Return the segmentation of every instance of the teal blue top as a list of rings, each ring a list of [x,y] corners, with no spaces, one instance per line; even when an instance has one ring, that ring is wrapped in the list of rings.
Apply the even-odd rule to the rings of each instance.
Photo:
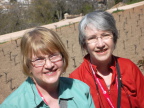
[[[92,98],[89,91],[89,87],[84,83],[78,80],[69,78],[61,77],[60,76],[59,89],[59,104],[61,100],[66,100],[67,102],[67,107],[64,108],[95,108],[94,105]],[[49,108],[51,107],[47,106],[40,96],[37,90],[35,85],[31,79],[32,78],[28,77],[27,80],[22,83],[13,93],[8,96],[0,106],[0,108]]]

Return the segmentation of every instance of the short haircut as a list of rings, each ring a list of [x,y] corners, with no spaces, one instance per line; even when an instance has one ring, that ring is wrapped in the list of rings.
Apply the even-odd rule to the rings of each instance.
[[[92,26],[99,30],[105,30],[112,31],[114,37],[113,40],[116,45],[118,37],[118,32],[116,26],[115,20],[113,16],[109,13],[105,11],[100,10],[96,10],[98,11],[91,12],[85,15],[82,19],[79,24],[79,43],[82,49],[85,49],[86,43],[85,44],[86,35],[85,31],[86,27],[88,27]]]
[[[63,58],[64,63],[64,67],[63,71],[65,71],[68,65],[68,54],[65,47],[63,43],[57,34],[53,31],[44,27],[37,27],[31,30],[26,32],[23,36],[21,40],[21,47],[22,61],[23,73],[28,76],[31,76],[30,68],[31,64],[30,59],[31,61],[32,55],[32,54],[37,55],[39,55],[39,53],[46,54],[52,54],[56,52],[60,52]]]

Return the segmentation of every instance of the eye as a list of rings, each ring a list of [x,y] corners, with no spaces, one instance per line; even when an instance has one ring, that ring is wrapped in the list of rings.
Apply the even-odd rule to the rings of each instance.
[[[51,55],[48,57],[52,59],[54,58],[60,55],[58,54],[60,53],[55,53]]]
[[[101,36],[107,37],[105,36],[110,36],[112,34],[106,33],[108,34],[104,34]]]
[[[87,38],[87,40],[91,40],[96,38],[96,36],[91,36]]]
[[[35,60],[44,60],[46,58],[38,58]]]
[[[44,57],[39,57],[34,60],[32,60],[32,62],[39,61],[41,61],[45,59]]]

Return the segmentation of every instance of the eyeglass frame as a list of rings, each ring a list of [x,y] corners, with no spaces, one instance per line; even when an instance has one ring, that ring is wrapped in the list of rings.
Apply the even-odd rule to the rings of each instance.
[[[47,58],[49,60],[53,63],[57,62],[62,60],[63,57],[62,57],[61,53],[55,53],[48,56],[49,57],[44,57],[42,56],[38,57],[34,60],[30,60],[31,63],[34,63],[32,65],[36,67],[43,67],[46,63]],[[57,55],[58,58],[59,56],[59,60],[57,57],[57,60],[53,60],[55,61],[51,60],[51,57],[54,57],[54,55]],[[44,62],[42,63],[41,64],[40,66],[40,64],[38,65],[39,64],[35,62]],[[37,61],[40,60],[42,61]],[[57,56],[55,56],[55,57],[56,57]]]
[[[98,42],[98,38],[100,38],[104,41],[106,41],[113,38],[113,33],[109,32],[105,34],[102,34],[102,35],[98,37],[99,36],[92,36],[88,39],[87,37],[86,39],[86,43],[89,44],[93,43],[97,43]],[[89,42],[87,42],[89,40],[91,39],[91,41],[92,41],[93,38],[93,42]],[[105,40],[104,38],[105,36]],[[107,37],[107,35],[108,35],[108,36]]]

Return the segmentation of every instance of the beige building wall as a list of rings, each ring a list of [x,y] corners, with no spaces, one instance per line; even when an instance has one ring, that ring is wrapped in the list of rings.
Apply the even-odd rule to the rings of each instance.
[[[116,48],[114,52],[115,55],[131,59],[136,65],[139,59],[140,61],[144,55],[144,2],[140,2],[139,4],[131,5],[118,8],[120,10],[125,10],[113,14],[116,20],[119,33],[119,37],[118,42]],[[20,42],[20,38],[25,31],[24,29],[23,31],[21,31],[0,36],[0,88],[0,103],[11,93],[27,78],[23,75],[21,67],[20,48],[19,46]],[[48,25],[43,26],[52,29],[58,33],[65,45],[69,53],[69,58],[70,60],[68,68],[64,76],[66,76],[81,64],[82,60],[84,54],[81,51],[78,41],[78,28],[77,30],[78,23],[82,17],[78,17],[78,18],[70,20],[63,21],[56,23]],[[108,10],[108,12],[112,12],[118,9],[111,9],[113,10]],[[144,71],[141,67],[142,72],[144,72]],[[9,42],[4,42],[7,41]]]

